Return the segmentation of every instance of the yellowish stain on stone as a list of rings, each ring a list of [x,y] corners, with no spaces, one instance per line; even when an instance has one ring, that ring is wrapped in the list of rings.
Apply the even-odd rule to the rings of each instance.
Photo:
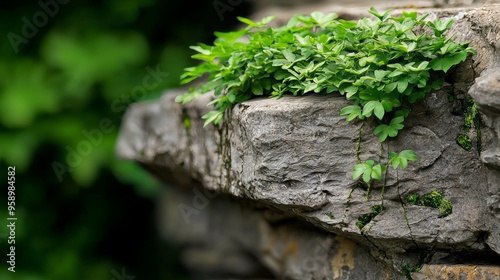
[[[280,260],[284,261],[288,257],[293,257],[296,261],[300,257],[299,253],[300,249],[299,242],[292,236],[290,234],[286,228],[279,228],[279,229],[269,234],[270,236],[269,240],[261,248],[261,252],[274,258]]]
[[[291,239],[290,242],[288,242],[286,247],[285,248],[283,253],[284,255],[293,257],[295,260],[299,259],[299,243],[293,239]]]
[[[331,263],[334,279],[338,279],[344,277],[344,267],[348,267],[349,271],[355,268],[354,256],[356,248],[356,243],[346,238],[339,236],[335,238],[339,244],[339,248],[332,260]]]
[[[486,280],[493,279],[500,279],[500,267],[488,266],[466,265],[425,265],[422,271],[425,276],[424,280],[425,279],[439,280],[454,279],[475,280],[482,279]]]

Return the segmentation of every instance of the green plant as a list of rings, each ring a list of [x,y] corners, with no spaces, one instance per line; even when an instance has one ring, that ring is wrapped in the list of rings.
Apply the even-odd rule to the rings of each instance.
[[[443,217],[450,215],[452,212],[453,207],[451,202],[449,200],[445,199],[442,193],[434,189],[429,193],[422,196],[422,199],[419,194],[413,194],[406,196],[405,203],[408,204],[418,206],[425,206],[439,209]]]
[[[424,264],[428,263],[431,261],[432,257],[434,254],[431,250],[427,250],[420,252],[420,255],[418,259],[418,263],[414,266],[412,266],[405,262],[402,263],[402,265],[400,273],[405,276],[407,280],[412,280],[411,273],[415,272],[419,272],[423,268]]]
[[[414,272],[419,272],[421,269],[423,265],[424,264],[414,267],[408,265],[405,261],[402,265],[401,275],[402,273],[408,280],[412,280],[411,273]]]
[[[208,81],[196,87],[191,87],[188,93],[178,96],[175,101],[184,104],[205,93],[213,91],[215,99],[209,103],[216,108],[203,117],[206,126],[210,123],[218,124],[222,121],[225,110],[235,104],[249,99],[254,96],[266,95],[279,98],[287,92],[295,95],[313,92],[323,94],[340,93],[353,103],[340,111],[340,115],[346,115],[347,121],[362,120],[373,116],[380,123],[373,131],[382,143],[390,137],[396,137],[409,113],[406,104],[423,100],[428,92],[441,86],[443,79],[439,77],[438,72],[446,72],[453,66],[466,59],[468,54],[476,52],[464,43],[456,43],[443,35],[453,23],[453,19],[425,21],[426,15],[419,16],[416,12],[404,13],[399,17],[389,16],[389,11],[380,13],[371,7],[370,12],[375,18],[364,18],[356,22],[336,19],[338,15],[315,12],[309,16],[295,15],[284,27],[272,28],[265,26],[274,18],[268,17],[257,23],[245,18],[237,18],[248,26],[238,31],[225,33],[215,32],[217,38],[212,46],[203,44],[191,48],[198,52],[192,57],[204,61],[195,67],[186,68],[186,72],[181,77],[182,83],[186,84],[208,73]],[[353,168],[353,179],[361,178],[369,187],[372,180],[381,180],[390,163],[395,168],[406,168],[408,161],[418,160],[417,156],[411,149],[398,153],[390,152],[387,164],[372,160],[360,162]]]
[[[408,195],[405,200],[406,204],[415,205],[422,205],[422,203],[420,201],[420,195],[416,194],[410,194],[412,195]]]
[[[426,206],[436,208],[444,215],[442,216],[447,216],[451,214],[452,212],[453,206],[452,208],[452,203],[446,199],[444,197],[442,193],[436,190],[432,190],[431,193],[424,195],[422,198],[423,205]]]
[[[371,211],[370,213],[364,214],[358,217],[358,221],[356,224],[356,225],[360,230],[374,218],[382,212],[384,208],[382,205],[374,205],[373,207],[372,205]]]
[[[204,61],[200,65],[188,68],[182,76],[182,83],[187,83],[209,72],[208,82],[191,88],[190,92],[177,97],[178,102],[187,103],[202,94],[213,90],[216,97],[210,104],[214,104],[217,109],[204,116],[205,124],[213,123],[218,124],[222,119],[224,110],[255,95],[268,95],[280,98],[284,93],[303,94],[310,92],[325,93],[339,92],[355,104],[341,110],[348,120],[368,118],[373,115],[380,121],[388,120],[386,127],[375,128],[379,134],[394,137],[401,128],[406,115],[395,109],[401,107],[405,99],[411,103],[424,99],[426,93],[442,85],[442,79],[432,79],[431,74],[436,71],[447,71],[454,65],[464,60],[473,50],[465,44],[459,44],[441,35],[452,25],[453,20],[424,22],[427,15],[418,17],[416,12],[405,13],[400,17],[389,17],[389,11],[381,14],[371,7],[370,12],[376,19],[363,18],[357,22],[336,19],[338,15],[315,12],[309,16],[295,15],[285,27],[266,28],[272,17],[268,17],[259,22],[239,18],[247,27],[238,31],[224,33],[216,32],[217,39],[212,46],[202,44],[190,47],[198,52],[192,57]],[[423,32],[416,34],[416,29],[426,27],[433,31],[433,36]],[[386,115],[394,111],[393,117]]]
[[[476,134],[477,140],[477,149],[480,154],[481,150],[481,141],[480,120],[480,116],[478,111],[477,106],[472,98],[468,98],[470,99],[465,100],[464,124],[461,128],[469,135],[475,132],[473,132],[474,129]],[[456,138],[456,143],[466,151],[470,151],[472,148],[472,139],[468,135],[462,134],[458,134]]]
[[[472,148],[472,141],[469,136],[462,134],[458,134],[456,138],[455,139],[456,143],[465,150],[469,152]]]

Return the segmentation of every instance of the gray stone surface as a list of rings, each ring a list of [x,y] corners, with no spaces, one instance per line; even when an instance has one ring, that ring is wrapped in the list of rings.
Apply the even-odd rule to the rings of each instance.
[[[117,146],[120,157],[138,161],[166,182],[183,188],[196,186],[258,205],[269,211],[300,219],[315,228],[323,230],[328,238],[342,238],[369,250],[371,255],[360,254],[360,258],[375,258],[394,268],[387,275],[399,270],[404,262],[415,264],[420,256],[428,250],[446,255],[500,253],[500,82],[499,72],[500,5],[491,5],[475,9],[440,10],[431,13],[431,18],[453,17],[457,22],[449,33],[459,41],[469,41],[479,54],[452,70],[450,83],[439,91],[430,93],[422,104],[412,106],[412,112],[399,136],[382,146],[372,134],[374,123],[347,122],[338,113],[347,103],[343,97],[312,95],[298,97],[286,96],[279,100],[262,98],[250,100],[236,106],[226,114],[225,125],[202,127],[201,117],[211,109],[205,106],[212,96],[206,95],[186,106],[177,105],[173,99],[185,89],[169,91],[158,101],[135,104],[127,111]],[[352,167],[356,164],[358,143],[360,143],[359,156],[362,160],[380,158],[384,163],[388,151],[415,150],[420,158],[403,171],[388,173],[383,201],[381,183],[374,184],[370,197],[350,178]],[[482,115],[482,151],[478,150],[476,133],[469,133],[475,146],[471,151],[465,151],[455,143],[455,137],[463,131],[463,101],[469,94],[474,98]],[[453,214],[443,218],[436,208],[403,205],[401,201],[409,194],[428,194],[435,188],[453,203]],[[252,251],[262,263],[278,275],[290,274],[289,279],[309,279],[293,269],[312,252],[305,248],[290,266],[283,260],[272,262],[261,252]],[[319,270],[310,279],[333,278],[338,279],[361,279],[349,275],[365,271],[353,269],[348,261],[346,272]],[[359,216],[370,212],[371,206],[383,202],[385,210],[361,230],[356,225]],[[301,246],[318,233],[304,230],[300,227],[288,226],[287,231],[299,237]],[[458,96],[457,100],[449,103],[447,94],[451,91]],[[332,259],[321,259],[322,267]],[[251,245],[262,244],[258,237]],[[372,260],[366,260],[375,266],[381,265]],[[266,234],[253,233],[261,239]]]
[[[499,67],[495,67],[485,72],[477,79],[475,85],[470,89],[470,93],[475,99],[479,109],[483,114],[483,120],[486,126],[491,129],[491,134],[484,143],[484,150],[481,155],[481,161],[488,167],[488,192],[486,198],[487,206],[489,210],[491,230],[487,240],[488,245],[495,251],[500,253],[500,63]]]
[[[182,245],[183,251],[181,258],[183,262],[192,273],[193,279],[298,279],[302,280],[323,279],[364,279],[368,280],[389,279],[402,279],[401,275],[393,270],[385,263],[373,257],[367,247],[358,244],[344,237],[322,231],[300,220],[261,208],[256,210],[254,204],[251,209],[245,202],[232,200],[225,196],[206,192],[197,188],[181,190],[167,187],[158,200],[158,216],[161,236]]]

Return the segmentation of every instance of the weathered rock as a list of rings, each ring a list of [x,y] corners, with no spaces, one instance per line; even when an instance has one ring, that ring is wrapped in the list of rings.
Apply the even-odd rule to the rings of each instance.
[[[430,251],[446,255],[461,253],[484,255],[500,253],[500,79],[499,75],[500,6],[493,5],[477,9],[440,10],[431,14],[431,18],[455,17],[456,23],[450,33],[459,41],[469,41],[479,54],[454,69],[450,83],[441,90],[430,93],[422,104],[412,105],[412,111],[398,137],[382,146],[372,134],[375,123],[347,122],[339,115],[340,109],[349,104],[343,97],[312,95],[298,97],[286,96],[279,100],[259,98],[239,104],[226,114],[224,126],[202,127],[201,117],[211,109],[205,105],[212,96],[206,95],[184,107],[173,101],[184,89],[174,90],[165,94],[160,101],[134,104],[127,112],[117,147],[119,156],[137,161],[167,182],[183,187],[198,186],[265,207],[269,210],[299,218],[328,233],[330,247],[341,246],[331,238],[347,238],[370,250],[371,254],[398,269],[406,262],[418,265],[417,260]],[[352,168],[359,160],[373,159],[385,162],[388,151],[399,151],[413,149],[421,158],[403,171],[388,171],[386,183],[376,183],[372,188],[370,196],[351,179]],[[262,252],[252,251],[262,263],[279,275],[290,275],[290,279],[319,279],[332,276],[336,279],[371,279],[369,278],[348,278],[361,271],[347,263],[349,274],[333,270],[318,270],[309,276],[291,271],[312,252],[304,249],[292,265],[270,262]],[[436,188],[453,204],[453,213],[443,218],[438,209],[421,206],[410,206],[403,203],[408,194],[429,194]],[[484,121],[480,129],[481,140],[475,132],[463,132],[465,99],[468,92],[475,99]],[[385,209],[361,230],[356,226],[359,216],[370,213],[372,205],[382,205]],[[456,135],[465,133],[473,139],[474,148],[467,152],[455,143]],[[318,233],[291,226],[286,229],[295,232],[302,245]],[[460,97],[451,103],[448,99],[449,91]],[[375,268],[380,266],[369,256],[366,261]],[[322,267],[332,259],[321,258]],[[257,237],[251,244],[263,244]],[[491,260],[498,268],[498,257]],[[361,260],[366,253],[360,253]]]
[[[496,266],[489,266],[467,265],[425,265],[420,272],[412,273],[413,280],[428,280],[432,279],[437,280],[460,279],[500,279],[500,267]]]
[[[484,150],[481,155],[481,160],[488,168],[488,191],[486,199],[490,215],[490,224],[491,228],[487,241],[488,245],[495,251],[500,253],[500,62],[497,67],[494,67],[484,72],[477,80],[474,86],[470,89],[470,93],[474,98],[479,109],[483,114],[483,120],[486,126],[490,128],[492,133],[483,144]]]
[[[327,233],[299,220],[261,209],[260,210],[251,209],[241,201],[231,201],[228,197],[220,196],[195,188],[191,191],[167,188],[159,199],[159,218],[160,232],[163,237],[182,245],[184,249],[182,257],[183,262],[193,273],[194,279],[227,279],[231,277],[238,279],[252,277],[252,279],[358,279],[375,280],[387,278],[402,279],[400,274],[395,272],[385,263],[374,258],[370,253],[369,249],[341,236]]]

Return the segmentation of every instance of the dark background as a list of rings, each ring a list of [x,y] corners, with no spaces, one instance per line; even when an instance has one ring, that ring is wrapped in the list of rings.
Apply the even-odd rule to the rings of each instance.
[[[241,1],[224,1],[97,0],[91,1],[44,0],[40,1],[13,1],[0,3],[0,112],[0,170],[3,180],[0,196],[0,279],[40,280],[77,279],[189,279],[188,273],[178,261],[179,248],[157,237],[154,212],[155,198],[162,186],[134,163],[118,160],[113,152],[121,120],[127,105],[145,99],[157,99],[165,89],[179,87],[179,76],[185,68],[197,63],[189,57],[195,53],[187,47],[198,42],[212,43],[214,31],[227,31],[236,24],[236,16],[246,16],[249,11],[248,3]],[[8,250],[7,166],[16,166],[16,273],[8,272],[6,263]],[[144,78],[151,74],[151,69],[166,73],[149,80],[149,84],[144,84]],[[241,2],[225,10],[221,10],[221,2],[225,4]]]

